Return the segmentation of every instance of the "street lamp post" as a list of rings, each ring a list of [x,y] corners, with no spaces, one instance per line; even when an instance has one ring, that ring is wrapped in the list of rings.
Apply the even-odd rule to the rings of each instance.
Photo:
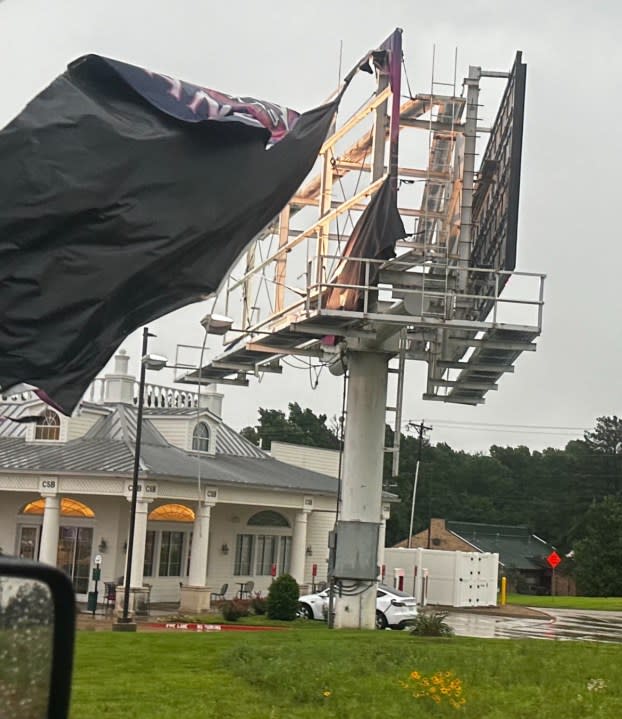
[[[137,416],[131,496],[129,532],[127,547],[127,557],[124,580],[123,610],[121,615],[113,626],[113,629],[127,631],[135,631],[137,625],[129,618],[129,609],[131,589],[131,579],[134,545],[138,487],[141,448],[142,424],[144,401],[146,370],[149,369],[158,371],[167,367],[171,368],[180,367],[182,365],[169,365],[166,357],[147,354],[149,338],[157,336],[149,332],[148,327],[143,328],[138,400],[137,407]]]
[[[141,360],[137,414],[137,420],[134,457],[131,500],[130,509],[130,521],[127,551],[127,559],[124,580],[123,614],[118,620],[118,625],[124,625],[125,629],[135,628],[135,624],[129,619],[129,604],[131,585],[131,576],[133,556],[136,513],[138,485],[142,428],[146,367],[144,360],[147,354],[148,343],[149,337],[155,336],[149,332],[146,326],[143,331]]]

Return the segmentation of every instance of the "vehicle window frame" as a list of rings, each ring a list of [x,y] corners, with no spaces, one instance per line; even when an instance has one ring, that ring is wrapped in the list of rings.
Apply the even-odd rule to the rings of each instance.
[[[54,610],[53,649],[47,719],[65,719],[69,714],[73,665],[76,616],[75,594],[69,578],[57,568],[34,561],[0,556],[0,576],[34,580],[46,584],[50,589]]]

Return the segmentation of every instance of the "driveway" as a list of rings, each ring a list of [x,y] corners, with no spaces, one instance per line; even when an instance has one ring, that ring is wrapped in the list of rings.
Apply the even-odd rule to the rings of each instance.
[[[452,626],[458,635],[488,638],[533,638],[559,640],[612,642],[622,643],[622,613],[616,612],[546,609],[549,618],[536,619],[526,618],[515,618],[455,612],[451,612],[446,621]]]

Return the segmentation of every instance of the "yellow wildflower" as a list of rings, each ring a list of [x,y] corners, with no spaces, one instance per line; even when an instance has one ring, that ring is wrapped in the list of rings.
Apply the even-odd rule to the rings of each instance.
[[[426,675],[415,669],[409,676],[406,682],[399,681],[402,687],[410,690],[414,699],[428,699],[437,704],[446,703],[458,711],[467,701],[462,697],[463,687],[462,681],[451,672],[437,672]]]
[[[332,694],[333,693],[329,690],[324,690],[322,693],[323,696],[326,697],[326,698],[331,696]]]

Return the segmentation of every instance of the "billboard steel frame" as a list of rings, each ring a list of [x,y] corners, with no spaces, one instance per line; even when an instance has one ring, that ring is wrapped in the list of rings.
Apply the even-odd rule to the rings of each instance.
[[[542,327],[544,274],[515,272],[525,74],[520,52],[510,73],[470,68],[464,83],[467,95],[436,94],[434,80],[430,92],[417,94],[402,102],[400,86],[401,68],[377,61],[383,55],[402,64],[401,31],[397,31],[376,51],[370,52],[359,64],[375,61],[376,85],[373,95],[331,133],[321,149],[317,170],[249,249],[241,275],[230,279],[226,289],[226,315],[241,306],[239,324],[226,335],[224,351],[205,365],[178,380],[188,384],[247,383],[249,376],[280,371],[280,361],[290,354],[349,371],[340,518],[346,522],[382,522],[382,460],[387,410],[394,413],[399,438],[406,361],[425,361],[429,369],[423,399],[471,405],[481,404],[524,351],[533,351]],[[363,210],[387,177],[410,198],[398,204],[401,216],[413,224],[413,232],[397,243],[395,259],[347,258],[364,264],[362,284],[344,284],[337,273],[348,223]],[[341,586],[335,604],[335,627],[373,627],[375,618],[375,582]],[[483,78],[505,78],[508,82],[492,129],[480,126],[479,89]],[[411,161],[414,154],[397,143],[406,130],[406,141],[427,132],[427,164],[422,167]],[[326,297],[340,289],[358,290],[362,302],[354,309],[327,308]],[[399,374],[397,400],[387,408],[387,379],[390,372]],[[478,136],[491,133],[481,164],[477,162]],[[399,440],[393,450],[394,473],[399,469]],[[511,278],[513,294],[502,294]],[[517,291],[524,281],[536,286]]]

